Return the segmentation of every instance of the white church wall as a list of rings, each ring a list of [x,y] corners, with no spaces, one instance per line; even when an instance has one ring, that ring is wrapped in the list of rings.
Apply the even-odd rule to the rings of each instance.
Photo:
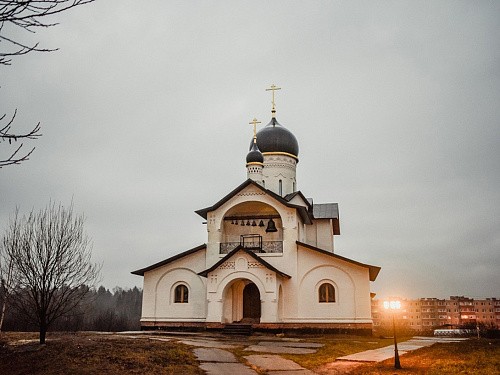
[[[301,302],[300,297],[298,292],[299,286],[297,275],[297,268],[296,263],[294,266],[295,272],[289,274],[293,275],[292,278],[282,281],[281,286],[282,288],[283,304],[281,307],[281,321],[286,322],[292,322],[296,320],[299,315],[299,306]]]
[[[314,220],[312,225],[305,225],[306,234],[305,237],[305,243],[307,243],[317,247],[317,222],[318,221]]]
[[[333,231],[330,219],[315,219],[312,225],[306,225],[306,238],[305,242],[313,246],[329,251],[333,252],[334,248],[334,240]]]
[[[203,271],[205,264],[205,255],[203,250],[177,260],[171,263],[146,272],[144,276],[143,306],[142,311],[142,320],[169,321],[204,321],[206,314],[206,283],[205,279],[196,273]],[[174,293],[175,287],[180,284],[184,284],[188,287],[188,303],[174,303]]]
[[[371,323],[370,286],[368,268],[305,249],[299,249],[298,260],[299,267],[297,276],[300,280],[298,295],[300,301],[297,319],[310,319],[323,322],[346,322],[346,321]],[[335,303],[319,303],[318,287],[324,282],[332,284],[335,288]]]
[[[319,220],[315,220],[316,225],[317,237],[317,243],[316,247],[318,247],[324,250],[333,251],[333,231],[330,219],[321,219]]]
[[[302,279],[299,288],[299,297],[301,301],[299,312],[299,318],[308,318],[333,320],[351,319],[355,317],[355,286],[353,281],[346,272],[336,267],[329,265],[321,265],[307,271]],[[329,303],[320,303],[318,297],[319,286],[324,283],[329,283],[334,286],[335,296],[335,302]]]

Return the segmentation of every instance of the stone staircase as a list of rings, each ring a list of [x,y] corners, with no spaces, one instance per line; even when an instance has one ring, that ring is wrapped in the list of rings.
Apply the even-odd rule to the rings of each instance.
[[[226,324],[224,327],[222,332],[225,334],[232,335],[250,336],[252,333],[252,324],[232,323],[230,324]]]

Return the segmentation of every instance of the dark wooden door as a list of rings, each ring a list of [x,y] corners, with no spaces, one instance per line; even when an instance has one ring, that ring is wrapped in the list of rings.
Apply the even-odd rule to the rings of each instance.
[[[251,283],[246,285],[243,291],[243,318],[260,319],[261,313],[261,307],[260,294],[258,289],[255,284]]]

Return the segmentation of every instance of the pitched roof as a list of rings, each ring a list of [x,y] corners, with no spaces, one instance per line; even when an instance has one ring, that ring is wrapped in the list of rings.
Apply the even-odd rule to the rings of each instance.
[[[260,257],[253,252],[247,249],[240,245],[238,246],[221,259],[211,267],[197,274],[201,276],[207,277],[208,273],[213,271],[239,251],[242,251],[249,255],[262,265],[270,270],[275,272],[281,276],[286,278],[290,278],[292,277],[280,271]]]
[[[149,271],[162,266],[170,263],[174,261],[182,258],[189,255],[197,252],[201,250],[206,249],[206,243],[201,245],[194,248],[183,252],[159,262],[147,267],[134,271],[130,272],[133,274],[143,276],[145,272]]]
[[[313,204],[313,214],[314,218],[318,219],[319,218],[334,218],[339,219],[338,203],[325,203],[323,204]]]
[[[305,202],[310,209],[312,205],[312,201],[308,201],[310,200],[306,198],[301,191],[297,191],[286,195],[284,198],[285,200],[290,201],[296,196],[298,196]]]
[[[194,211],[199,215],[205,219],[207,219],[207,213],[213,211],[217,209],[232,198],[239,192],[248,186],[253,185],[267,194],[282,204],[288,207],[297,209],[297,210],[303,221],[307,224],[312,224],[312,218],[307,207],[296,205],[289,202],[289,201],[275,193],[270,190],[266,189],[251,179],[247,179],[247,180],[234,189],[228,194],[212,206],[202,209]]]
[[[381,269],[381,267],[366,264],[358,262],[353,260],[333,253],[302,242],[296,241],[297,245],[301,246],[320,253],[340,260],[353,264],[363,267],[369,268],[369,273],[370,281],[375,281]]]

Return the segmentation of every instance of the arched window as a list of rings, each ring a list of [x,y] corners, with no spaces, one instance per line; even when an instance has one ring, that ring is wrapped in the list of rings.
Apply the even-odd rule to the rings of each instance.
[[[175,290],[174,302],[177,303],[188,303],[188,289],[186,285],[181,284],[176,287]]]
[[[322,303],[331,303],[335,302],[335,290],[332,284],[327,283],[323,283],[319,288],[319,302]]]

